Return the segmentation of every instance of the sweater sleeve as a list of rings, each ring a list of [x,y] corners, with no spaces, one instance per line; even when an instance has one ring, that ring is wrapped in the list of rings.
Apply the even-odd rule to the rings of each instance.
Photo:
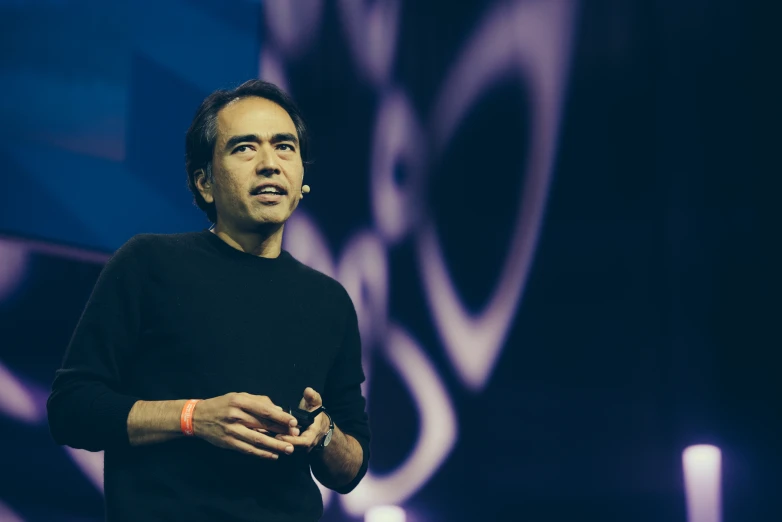
[[[138,399],[123,391],[123,373],[139,339],[140,305],[143,278],[140,255],[141,238],[137,235],[120,248],[104,267],[82,314],[65,354],[62,366],[56,373],[47,405],[49,427],[54,440],[59,444],[94,451],[128,446],[127,419],[132,406]]]
[[[370,432],[366,407],[366,401],[362,394],[360,385],[365,379],[361,358],[361,343],[356,312],[351,300],[345,291],[348,310],[347,319],[341,349],[330,370],[327,379],[323,396],[323,403],[331,415],[334,422],[342,432],[356,439],[362,448],[363,458],[362,464],[356,476],[349,484],[335,489],[338,493],[345,494],[353,490],[364,476],[367,471],[370,454]]]

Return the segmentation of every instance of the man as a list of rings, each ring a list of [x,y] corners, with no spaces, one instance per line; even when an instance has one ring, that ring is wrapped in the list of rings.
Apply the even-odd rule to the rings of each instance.
[[[186,136],[186,171],[196,203],[214,224],[212,229],[194,233],[136,236],[118,250],[101,273],[68,348],[62,368],[57,372],[48,404],[50,429],[57,443],[94,451],[105,450],[105,494],[107,521],[151,521],[173,520],[314,521],[322,516],[322,500],[310,470],[322,484],[343,494],[352,490],[365,474],[369,455],[369,428],[360,386],[364,378],[356,314],[348,295],[338,282],[301,264],[281,248],[284,225],[308,189],[303,183],[308,133],[293,101],[275,85],[251,80],[233,90],[213,92],[201,105]],[[300,431],[297,418],[288,412],[296,408],[319,412],[310,427]]]

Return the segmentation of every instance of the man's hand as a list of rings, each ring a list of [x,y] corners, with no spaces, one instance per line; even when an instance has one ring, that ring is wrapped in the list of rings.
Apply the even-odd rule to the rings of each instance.
[[[297,436],[279,432],[275,437],[278,441],[282,441],[290,444],[296,447],[305,448],[308,453],[316,447],[329,430],[330,423],[328,417],[324,412],[316,416],[313,422],[304,432]],[[322,405],[322,399],[319,393],[309,387],[304,390],[303,396],[299,404],[299,409],[309,411],[313,411]]]
[[[291,454],[294,449],[291,442],[277,437],[288,436],[292,439],[299,439],[299,429],[295,427],[297,423],[296,419],[274,404],[268,397],[243,393],[230,393],[219,397],[200,401],[195,408],[193,416],[194,435],[216,446],[237,451],[267,459],[277,459],[279,454],[284,453]]]

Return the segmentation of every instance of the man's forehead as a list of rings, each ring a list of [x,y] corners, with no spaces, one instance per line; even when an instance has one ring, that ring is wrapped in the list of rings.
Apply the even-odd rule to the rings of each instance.
[[[258,97],[246,97],[232,101],[219,111],[217,120],[218,134],[219,139],[226,140],[232,135],[239,134],[255,134],[266,139],[278,133],[291,133],[296,134],[296,128],[289,114],[281,106],[267,99]]]

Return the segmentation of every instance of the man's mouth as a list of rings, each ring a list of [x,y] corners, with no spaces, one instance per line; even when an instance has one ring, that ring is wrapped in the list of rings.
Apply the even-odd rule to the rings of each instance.
[[[256,196],[266,195],[267,196],[282,196],[288,193],[281,187],[277,185],[271,184],[264,184],[257,187],[251,191],[251,195]]]

